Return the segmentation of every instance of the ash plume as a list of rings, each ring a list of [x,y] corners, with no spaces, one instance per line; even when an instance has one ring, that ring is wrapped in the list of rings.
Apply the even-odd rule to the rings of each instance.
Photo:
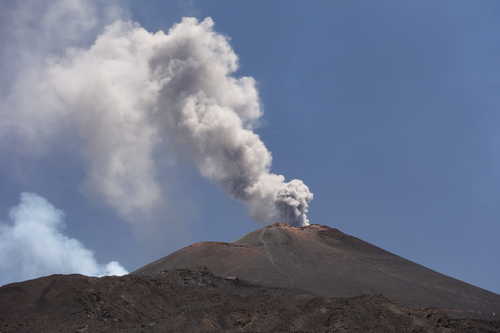
[[[201,174],[219,185],[231,196],[246,203],[250,210],[252,217],[262,222],[282,221],[297,225],[308,225],[307,213],[312,194],[302,181],[296,180],[287,183],[283,176],[270,173],[271,154],[257,135],[252,130],[261,116],[258,94],[253,77],[232,77],[238,68],[238,59],[225,37],[213,31],[213,21],[209,18],[199,22],[193,18],[185,18],[165,35],[157,34],[159,46],[150,63],[153,76],[160,84],[157,107],[159,111],[154,115],[160,125],[162,133],[174,133],[173,139],[179,143],[176,147],[187,147]]]
[[[152,213],[168,200],[165,187],[158,180],[159,171],[154,153],[187,155],[203,176],[219,186],[230,196],[246,204],[252,217],[261,222],[286,222],[293,225],[308,225],[308,206],[314,195],[301,180],[295,179],[287,182],[284,176],[271,172],[272,155],[254,131],[262,114],[256,83],[252,77],[237,77],[238,59],[226,37],[214,31],[212,19],[184,18],[167,32],[150,33],[138,24],[122,19],[106,26],[89,47],[64,45],[64,50],[58,54],[48,53],[24,72],[37,75],[20,75],[1,110],[8,126],[2,126],[0,130],[23,138],[27,146],[48,142],[40,151],[51,147],[69,126],[82,139],[82,151],[86,161],[86,188],[98,195],[126,219],[133,220]]]

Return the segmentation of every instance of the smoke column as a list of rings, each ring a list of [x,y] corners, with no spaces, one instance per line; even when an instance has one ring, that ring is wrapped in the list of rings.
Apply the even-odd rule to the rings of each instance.
[[[254,131],[262,114],[255,80],[250,77],[237,77],[238,59],[226,37],[213,31],[213,19],[184,18],[167,32],[150,33],[137,24],[124,20],[117,20],[104,28],[90,47],[66,47],[60,54],[50,53],[24,70],[1,107],[5,125],[0,128],[0,135],[6,133],[22,138],[28,148],[48,142],[47,146],[56,144],[64,129],[71,128],[82,138],[82,149],[87,165],[86,188],[99,196],[127,220],[135,220],[153,212],[168,201],[165,188],[158,181],[154,153],[188,155],[203,176],[219,186],[230,196],[246,204],[252,217],[256,220],[266,223],[279,221],[298,226],[308,225],[308,206],[314,195],[300,179],[285,181],[285,177],[271,172],[272,155]]]
[[[238,58],[228,43],[227,39],[213,31],[213,21],[209,18],[199,22],[193,18],[185,18],[165,35],[161,33],[154,34],[158,47],[150,62],[153,76],[159,83],[157,111],[153,117],[161,124],[161,133],[175,133],[174,138],[181,147],[188,147],[191,155],[202,175],[217,183],[231,196],[246,203],[255,219],[266,222],[283,221],[295,225],[305,225],[309,223],[307,216],[308,204],[313,195],[302,181],[296,180],[287,183],[283,176],[270,173],[271,161],[271,154],[260,139],[252,130],[261,115],[255,81],[249,77],[236,78],[231,75],[238,69]]]

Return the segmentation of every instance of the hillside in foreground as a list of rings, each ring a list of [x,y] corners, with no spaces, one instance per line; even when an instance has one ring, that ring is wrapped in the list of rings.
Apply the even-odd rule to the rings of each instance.
[[[79,275],[55,275],[0,287],[0,332],[231,332],[500,332],[500,322],[468,319],[451,319],[443,312],[433,309],[412,309],[401,306],[380,295],[362,296],[347,298],[321,297],[295,290],[257,286],[240,280],[218,277],[205,270],[178,270],[161,273],[154,277],[134,276],[92,278]]]

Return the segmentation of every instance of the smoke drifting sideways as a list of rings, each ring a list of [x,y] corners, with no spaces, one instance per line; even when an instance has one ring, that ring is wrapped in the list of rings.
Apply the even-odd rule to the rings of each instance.
[[[77,240],[64,235],[63,230],[65,225],[63,212],[55,208],[44,198],[32,193],[23,193],[19,204],[10,210],[9,222],[0,222],[0,281],[0,285],[16,281],[29,279],[51,274],[65,274],[76,273],[93,276],[116,275],[120,276],[128,273],[118,262],[112,261],[107,264],[98,264],[92,252]]]
[[[166,33],[161,31],[152,34],[136,23],[119,19],[105,27],[90,47],[68,47],[60,54],[49,53],[31,69],[24,70],[2,108],[4,123],[0,131],[21,138],[28,150],[40,143],[58,144],[57,138],[68,125],[83,139],[82,151],[87,164],[86,188],[97,195],[126,219],[133,221],[151,214],[159,207],[168,203],[167,190],[158,180],[158,169],[155,154],[180,154],[189,157],[203,176],[219,186],[230,196],[246,204],[252,217],[257,221],[268,223],[280,221],[299,226],[308,225],[308,206],[314,195],[300,179],[285,181],[285,177],[271,172],[272,157],[270,152],[254,131],[262,114],[256,83],[252,77],[237,77],[238,58],[225,36],[214,31],[212,19],[184,18]]]

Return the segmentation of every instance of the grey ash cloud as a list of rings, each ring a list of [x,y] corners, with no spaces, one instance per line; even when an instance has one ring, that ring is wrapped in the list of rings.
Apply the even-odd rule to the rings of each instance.
[[[154,157],[154,153],[187,155],[203,176],[219,186],[230,196],[245,203],[253,219],[266,223],[280,221],[295,225],[308,225],[307,211],[313,194],[301,180],[286,181],[284,176],[271,172],[272,157],[270,152],[255,131],[262,113],[256,82],[252,77],[237,77],[238,58],[225,36],[214,31],[212,19],[184,18],[167,32],[150,33],[137,23],[127,20],[121,9],[112,2],[106,8],[107,15],[97,16],[98,11],[92,2],[74,0],[69,2],[57,1],[48,7],[42,20],[42,35],[51,46],[41,48],[25,61],[1,106],[4,121],[0,134],[20,138],[25,153],[42,154],[65,141],[60,139],[69,129],[81,140],[81,149],[76,152],[85,158],[86,177],[83,181],[86,191],[113,208],[126,220],[135,222],[154,214],[158,207],[168,205],[168,185],[158,182],[159,169]],[[55,19],[62,19],[63,25],[68,25],[68,37],[50,37]],[[87,39],[96,33],[95,41],[87,45],[78,38]],[[21,54],[29,47],[26,43],[17,43]]]

